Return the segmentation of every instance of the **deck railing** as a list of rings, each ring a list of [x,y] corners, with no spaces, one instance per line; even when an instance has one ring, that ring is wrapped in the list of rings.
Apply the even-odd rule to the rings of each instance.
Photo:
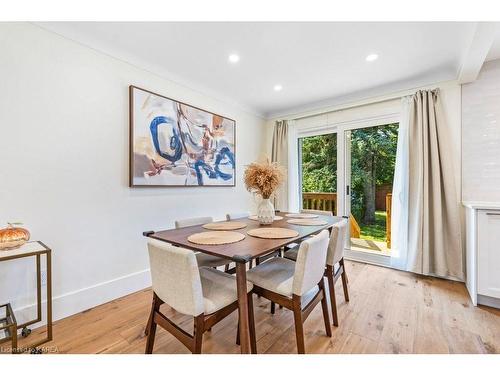
[[[335,215],[337,215],[337,193],[335,192],[330,193],[320,192],[302,192],[302,207],[305,209],[313,209],[317,210],[330,211]],[[391,248],[391,222],[392,200],[392,194],[386,194],[386,209],[387,213],[386,224],[387,248]],[[350,225],[350,233],[352,238],[359,238],[361,233],[360,227],[353,215],[350,215],[349,221]]]
[[[304,192],[303,194],[302,192],[303,206],[304,209],[312,209],[326,211],[331,211],[335,216],[337,213],[337,193],[328,193],[322,192],[318,193]]]
[[[392,206],[392,193],[388,193],[386,196],[386,237],[387,246],[390,250],[391,246],[391,226]]]
[[[333,215],[337,215],[337,193],[335,192],[330,193],[320,192],[316,193],[308,192],[302,192],[303,206],[304,209],[312,209],[326,211],[331,211]],[[360,227],[356,220],[351,214],[349,218],[350,231],[351,237],[356,238],[360,238]]]

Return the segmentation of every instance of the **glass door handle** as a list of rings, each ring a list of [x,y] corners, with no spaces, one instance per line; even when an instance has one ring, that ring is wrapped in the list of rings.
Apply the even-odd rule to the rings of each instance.
[[[350,187],[348,184],[346,187],[346,195],[350,195]]]

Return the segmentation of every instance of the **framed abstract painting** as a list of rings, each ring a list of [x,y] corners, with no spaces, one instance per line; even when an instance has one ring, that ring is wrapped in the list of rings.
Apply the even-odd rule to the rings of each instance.
[[[157,187],[178,186],[235,186],[235,121],[230,119],[160,95],[134,86],[129,86],[130,110],[130,172],[129,183],[130,187],[143,186]]]

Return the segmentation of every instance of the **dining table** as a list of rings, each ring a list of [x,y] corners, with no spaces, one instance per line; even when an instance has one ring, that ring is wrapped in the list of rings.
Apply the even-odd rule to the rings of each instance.
[[[237,292],[239,307],[239,315],[240,343],[241,353],[248,354],[252,353],[250,337],[248,303],[246,283],[247,279],[247,267],[252,260],[274,252],[286,246],[300,241],[325,229],[329,229],[336,223],[340,221],[342,217],[318,215],[318,219],[325,223],[318,225],[298,225],[287,222],[293,218],[286,216],[293,213],[277,211],[275,215],[282,218],[267,225],[261,225],[258,220],[254,220],[250,218],[240,218],[232,221],[242,222],[246,224],[245,228],[234,230],[245,235],[244,239],[238,242],[220,245],[202,245],[193,243],[188,240],[189,236],[196,233],[208,231],[202,225],[198,225],[176,229],[172,229],[157,231],[143,231],[144,236],[202,253],[212,255],[230,260],[235,263]],[[265,239],[248,235],[249,230],[264,227],[272,227],[292,229],[298,233],[296,237],[279,239]]]

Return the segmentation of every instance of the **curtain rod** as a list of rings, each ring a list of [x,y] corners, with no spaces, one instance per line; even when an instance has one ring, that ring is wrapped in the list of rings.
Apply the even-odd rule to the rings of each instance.
[[[368,101],[363,103],[359,103],[345,104],[346,105],[339,104],[340,108],[334,107],[334,108],[319,112],[312,114],[305,115],[297,117],[291,118],[291,120],[299,120],[313,117],[323,115],[329,113],[337,112],[345,110],[369,105],[382,103],[398,99],[403,97],[407,95],[399,95],[401,96],[396,96],[379,100]]]
[[[411,95],[420,90],[425,89],[431,90],[437,88],[442,85],[453,83],[458,83],[453,80],[451,81],[445,81],[430,85],[421,86],[414,88],[400,91],[390,94],[358,100],[353,102],[342,103],[337,105],[333,105],[328,108],[313,110],[309,111],[309,114],[301,114],[285,116],[281,119],[295,120],[299,120],[313,117],[323,115],[328,113],[337,112],[344,110],[351,109],[368,105],[382,103],[402,98],[406,96]]]

